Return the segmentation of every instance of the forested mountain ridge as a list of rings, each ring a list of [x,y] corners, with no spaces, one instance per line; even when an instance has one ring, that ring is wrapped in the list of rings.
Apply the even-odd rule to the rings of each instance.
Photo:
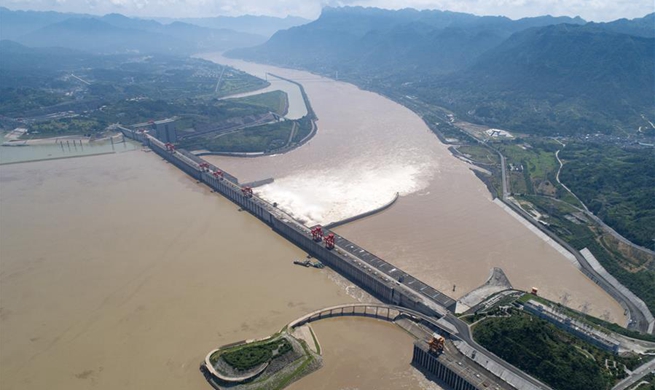
[[[217,51],[260,44],[267,40],[264,36],[217,27],[212,28],[176,21],[166,24],[153,20],[130,18],[120,14],[110,14],[102,16],[51,12],[25,11],[13,11],[0,6],[1,34],[0,39],[16,41],[27,46],[38,47],[60,47],[86,51],[94,53],[111,54],[134,52],[147,53],[165,53],[179,55],[189,55],[205,51]]]
[[[515,34],[497,47],[481,55],[471,67],[446,77],[436,79],[417,87],[419,96],[467,113],[472,119],[494,126],[506,127],[520,132],[549,135],[634,132],[642,120],[642,113],[655,118],[655,104],[653,90],[655,83],[655,39],[612,32],[595,25],[580,26],[563,24],[530,29]]]
[[[627,132],[636,130],[643,114],[655,118],[653,85],[655,41],[651,37],[653,14],[642,18],[604,23],[587,23],[579,18],[545,16],[513,20],[503,17],[483,17],[452,12],[407,10],[394,11],[356,7],[326,8],[319,19],[311,23],[279,32],[263,45],[229,51],[228,55],[245,59],[305,69],[350,81],[367,88],[421,97],[423,101],[448,107],[471,120],[520,132],[548,135]]]
[[[145,53],[160,52],[165,52],[177,54],[191,54],[206,50],[222,50],[239,46],[254,45],[263,41],[262,37],[226,30],[211,29],[177,22],[169,25],[160,25],[156,22],[135,20],[124,18],[108,18],[109,22],[104,18],[72,18],[46,26],[17,38],[17,42],[34,47],[62,47],[100,53],[111,53],[133,51],[137,51]],[[112,23],[119,23],[118,27]],[[152,23],[158,24],[153,27]]]
[[[268,42],[258,47],[232,51],[231,55],[252,60],[279,63],[329,73],[339,72],[344,75],[377,72],[373,77],[381,77],[417,71],[428,74],[443,74],[455,71],[471,64],[475,58],[487,50],[499,44],[513,33],[526,28],[557,23],[585,23],[581,18],[551,17],[526,18],[514,21],[504,17],[484,17],[446,11],[404,9],[396,11],[357,7],[331,8],[327,7],[318,20],[305,25],[277,32]]]

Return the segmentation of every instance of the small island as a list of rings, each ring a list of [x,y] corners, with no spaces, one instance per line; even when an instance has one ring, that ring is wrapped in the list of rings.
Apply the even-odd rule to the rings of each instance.
[[[319,344],[309,324],[289,330],[287,326],[279,332],[267,338],[256,340],[249,340],[226,345],[210,352],[206,357],[200,368],[208,381],[215,389],[253,390],[258,389],[280,389],[318,369],[322,366],[322,359]]]

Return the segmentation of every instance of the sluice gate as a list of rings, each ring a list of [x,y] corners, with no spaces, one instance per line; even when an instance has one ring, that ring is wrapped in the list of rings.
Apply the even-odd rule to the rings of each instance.
[[[253,194],[249,187],[241,187],[236,177],[232,176],[215,166],[184,150],[177,150],[170,144],[166,144],[147,134],[122,128],[123,134],[150,147],[154,152],[192,177],[208,186],[264,222],[281,235],[305,251],[377,298],[391,304],[405,307],[427,315],[441,317],[446,314],[447,310],[454,311],[456,301],[344,238],[332,232],[325,231],[334,235],[336,247],[328,248],[321,242],[314,241],[309,228],[303,225],[273,205]]]
[[[434,322],[441,333],[448,335],[451,330],[439,323],[449,311],[454,312],[456,301],[398,268],[329,230],[323,228],[324,234],[332,236],[333,244],[329,247],[321,240],[313,240],[312,230],[273,205],[253,194],[250,187],[240,185],[237,178],[185,150],[176,150],[172,144],[166,144],[149,135],[121,128],[125,136],[143,143],[160,156],[198,181],[203,183],[264,222],[279,234],[380,300],[398,308],[401,315],[406,308],[411,316],[418,318],[424,314],[428,323]],[[414,346],[413,365],[435,376],[457,390],[480,390],[484,389],[507,390],[516,388],[489,374],[476,364],[454,350],[448,353],[459,354],[459,363],[452,361],[444,355],[434,356],[426,346],[425,341],[417,341]],[[329,315],[362,315],[353,308],[351,314],[343,309],[338,313],[332,311]],[[378,309],[369,316],[380,318],[382,314]],[[387,311],[387,317],[391,317],[391,312]],[[459,365],[465,361],[465,368]]]

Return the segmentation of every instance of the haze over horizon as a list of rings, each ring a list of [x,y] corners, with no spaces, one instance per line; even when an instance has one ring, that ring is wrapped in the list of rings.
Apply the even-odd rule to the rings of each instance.
[[[411,0],[400,2],[392,0],[287,0],[280,2],[271,2],[260,0],[109,0],[0,0],[0,5],[15,10],[51,11],[96,14],[120,13],[128,16],[146,18],[166,17],[171,18],[254,15],[262,15],[278,17],[298,16],[310,19],[316,19],[324,7],[354,6],[375,7],[389,9],[413,8],[421,10],[432,9],[469,13],[477,15],[506,16],[513,19],[546,15],[575,17],[579,16],[588,21],[602,22],[625,18],[629,19],[641,17],[655,11],[652,0],[627,1],[601,0],[470,0],[466,1],[446,0]]]

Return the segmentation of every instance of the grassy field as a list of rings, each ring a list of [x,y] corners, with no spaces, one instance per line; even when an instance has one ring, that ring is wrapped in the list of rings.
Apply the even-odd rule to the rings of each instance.
[[[246,73],[228,67],[224,72],[218,92],[218,96],[227,96],[252,91],[264,88],[270,85],[267,81],[254,77]]]
[[[286,146],[294,121],[283,121],[275,123],[242,129],[236,132],[218,136],[214,136],[198,137],[185,140],[179,144],[180,147],[191,150],[204,149],[214,152],[230,152],[245,153],[268,152]]]
[[[535,194],[553,196],[557,195],[557,186],[555,178],[556,173],[559,168],[559,164],[555,156],[555,152],[561,146],[554,141],[530,139],[526,140],[517,139],[516,141],[510,142],[501,142],[494,144],[502,153],[506,157],[511,181],[511,192],[525,194]]]
[[[466,145],[458,148],[459,152],[463,154],[466,157],[478,163],[483,164],[488,164],[495,165],[500,163],[500,159],[498,155],[493,151],[487,147],[482,146],[478,145]]]
[[[264,93],[240,98],[234,99],[234,101],[256,106],[263,107],[281,116],[286,115],[288,108],[288,97],[286,93],[282,91],[273,91]]]

